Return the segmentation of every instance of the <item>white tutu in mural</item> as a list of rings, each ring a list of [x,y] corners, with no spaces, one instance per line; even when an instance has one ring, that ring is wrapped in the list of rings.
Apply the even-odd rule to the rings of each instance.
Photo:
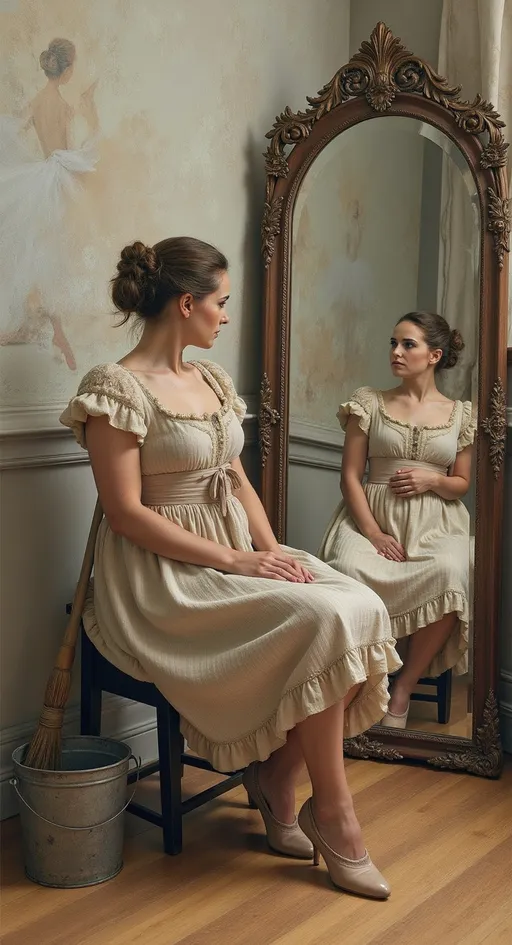
[[[77,149],[57,149],[46,158],[36,159],[25,145],[22,135],[24,124],[22,120],[4,115],[0,117],[0,328],[1,344],[9,343],[22,328],[32,307],[36,306],[53,313],[56,286],[71,275],[68,264],[69,254],[66,232],[67,214],[80,186],[82,177],[94,170],[98,157],[93,138]]]

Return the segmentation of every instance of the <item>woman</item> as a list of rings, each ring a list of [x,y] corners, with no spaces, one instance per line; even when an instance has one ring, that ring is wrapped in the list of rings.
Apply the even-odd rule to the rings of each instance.
[[[391,338],[391,368],[401,385],[383,392],[366,387],[357,390],[349,402],[340,406],[338,417],[346,434],[343,455],[341,484],[343,499],[328,527],[319,555],[325,562],[373,589],[387,606],[395,639],[408,638],[402,670],[394,682],[389,708],[381,724],[405,729],[411,694],[421,676],[436,676],[453,667],[457,674],[467,670],[469,562],[469,515],[461,500],[470,487],[471,449],[476,427],[470,402],[451,401],[440,393],[436,385],[437,372],[454,366],[464,345],[458,330],[451,330],[442,316],[414,311],[400,319]],[[368,480],[362,485],[368,459]]]
[[[55,289],[57,281],[64,282],[63,265],[70,254],[66,242],[65,212],[68,200],[74,196],[81,177],[94,170],[98,159],[91,138],[79,148],[71,148],[70,133],[75,111],[62,97],[60,90],[72,77],[76,55],[75,45],[67,39],[55,38],[40,55],[40,64],[48,82],[29,104],[20,118],[0,115],[0,295],[2,316],[5,321],[0,327],[0,345],[41,341],[47,324],[51,329],[53,342],[72,371],[76,368],[74,355],[56,310]],[[93,97],[95,88],[94,82],[81,96],[78,112],[86,122],[90,137],[97,133],[98,123]],[[35,130],[43,157],[34,159],[21,134],[31,128]]]
[[[103,364],[89,372],[61,419],[88,450],[105,516],[96,544],[94,592],[84,615],[86,630],[101,653],[132,677],[152,681],[182,714],[183,733],[191,747],[224,771],[245,768],[244,785],[263,815],[270,845],[279,852],[306,858],[313,856],[313,844],[322,852],[334,882],[345,890],[385,899],[390,889],[366,853],[345,776],[342,754],[342,737],[360,732],[379,719],[387,705],[387,672],[399,667],[386,611],[378,596],[306,554],[279,547],[239,458],[243,443],[242,422],[246,408],[223,369],[209,361],[184,362],[183,349],[189,345],[210,349],[228,319],[229,283],[226,258],[212,246],[192,238],[172,238],[151,248],[137,242],[123,250],[112,289],[113,302],[126,318],[136,314],[144,327],[138,345],[117,364]],[[313,787],[313,797],[295,818],[294,783],[305,758]]]

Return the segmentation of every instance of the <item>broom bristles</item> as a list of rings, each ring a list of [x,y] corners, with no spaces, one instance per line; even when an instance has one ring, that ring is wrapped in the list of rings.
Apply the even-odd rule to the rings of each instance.
[[[47,683],[44,704],[39,720],[37,728],[30,743],[23,763],[28,767],[41,769],[56,770],[60,769],[60,763],[64,710],[69,697],[71,686],[71,670],[55,667]]]

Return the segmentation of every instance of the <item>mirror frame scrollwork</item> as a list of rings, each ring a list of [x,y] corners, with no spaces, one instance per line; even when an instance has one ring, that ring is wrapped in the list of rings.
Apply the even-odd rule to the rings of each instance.
[[[264,267],[264,312],[263,373],[259,422],[263,502],[279,541],[285,538],[288,453],[291,244],[294,205],[302,180],[317,156],[332,139],[356,123],[386,116],[408,116],[431,124],[448,136],[464,155],[474,179],[479,198],[481,239],[478,428],[476,456],[476,552],[474,588],[474,655],[473,728],[472,739],[420,732],[377,729],[345,742],[347,756],[393,761],[417,760],[442,769],[465,771],[485,777],[499,777],[503,763],[496,698],[500,567],[506,433],[506,406],[508,271],[505,261],[509,252],[510,214],[506,170],[508,145],[503,134],[504,124],[492,105],[477,95],[472,103],[461,98],[461,87],[453,87],[426,62],[408,51],[383,23],[379,23],[351,60],[297,113],[285,107],[266,136],[270,141],[265,155],[266,193],[261,233],[261,245]]]

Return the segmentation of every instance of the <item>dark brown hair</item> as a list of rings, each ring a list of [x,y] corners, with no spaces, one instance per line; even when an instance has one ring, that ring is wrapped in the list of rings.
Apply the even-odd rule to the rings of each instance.
[[[465,345],[461,333],[456,329],[451,330],[446,320],[440,315],[423,311],[415,311],[402,316],[397,324],[406,321],[413,323],[422,330],[426,343],[431,350],[442,349],[442,355],[435,368],[436,371],[452,368],[457,364],[460,352],[464,349]]]
[[[73,64],[76,56],[76,49],[74,44],[70,40],[59,38],[55,38],[50,43],[47,49],[41,53],[39,61],[42,68],[48,78],[57,78],[61,76],[67,68]]]
[[[111,281],[111,292],[114,305],[124,316],[123,325],[133,313],[147,320],[158,316],[171,299],[189,293],[199,300],[217,290],[221,274],[229,268],[226,257],[211,244],[189,237],[175,237],[161,241],[151,248],[138,240],[123,249],[117,267],[118,274]]]

